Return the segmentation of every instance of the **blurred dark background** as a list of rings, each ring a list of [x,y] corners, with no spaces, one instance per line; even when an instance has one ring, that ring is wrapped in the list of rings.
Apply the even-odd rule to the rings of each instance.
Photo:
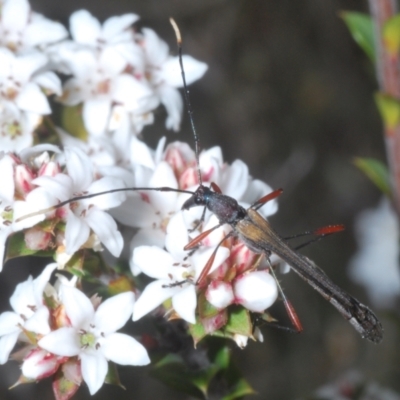
[[[359,0],[279,0],[230,1],[226,0],[90,0],[57,2],[53,0],[31,0],[33,10],[67,24],[69,15],[77,9],[86,8],[100,19],[133,11],[141,16],[141,25],[155,29],[175,53],[175,39],[167,18],[172,15],[180,26],[184,40],[184,52],[208,63],[209,70],[203,79],[191,87],[192,104],[202,147],[221,146],[226,160],[231,162],[238,158],[248,163],[252,176],[263,180],[275,188],[284,187],[279,213],[271,219],[273,226],[284,236],[330,224],[344,223],[348,230],[303,250],[340,285],[368,305],[367,294],[349,280],[346,270],[349,259],[356,249],[353,227],[353,219],[361,210],[376,205],[380,196],[377,189],[352,165],[354,156],[373,157],[385,161],[380,119],[372,97],[376,87],[373,67],[351,38],[339,15],[344,10],[368,12],[367,2]],[[264,327],[265,343],[250,343],[244,351],[232,346],[233,356],[248,380],[258,393],[253,399],[293,399],[309,396],[316,388],[341,376],[349,370],[359,369],[367,379],[400,391],[399,347],[396,327],[384,313],[376,310],[385,327],[385,341],[377,346],[363,340],[336,310],[293,273],[282,277],[282,284],[303,322],[304,332],[299,336]],[[120,368],[122,381],[127,391],[105,385],[93,398],[146,399],[164,398],[184,399],[188,397],[174,392],[148,376],[146,368]],[[0,399],[52,399],[50,381],[6,391],[19,375],[16,363],[0,366]],[[38,275],[38,269],[21,268],[16,262],[5,266],[0,282],[1,312],[8,309],[7,301],[17,283],[29,274]],[[159,110],[157,124],[144,131],[144,139],[153,144],[164,134],[164,111]],[[180,134],[167,133],[170,140],[194,141],[186,118]],[[90,397],[84,384],[75,398],[86,399]]]

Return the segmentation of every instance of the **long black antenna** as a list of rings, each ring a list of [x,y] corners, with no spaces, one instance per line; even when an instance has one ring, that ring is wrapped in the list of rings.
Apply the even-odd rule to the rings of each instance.
[[[186,78],[183,65],[182,56],[182,39],[180,31],[178,26],[173,18],[170,18],[170,22],[175,32],[176,37],[177,41],[178,51],[178,55],[181,72],[183,84],[184,92],[184,96],[188,114],[192,130],[194,136],[195,148],[197,167],[198,176],[199,180],[199,184],[202,185],[202,180],[199,161],[200,143],[198,135],[195,127],[192,108],[190,100],[189,92],[186,81]]]
[[[133,191],[151,191],[172,192],[181,193],[194,194],[194,192],[186,190],[170,188],[168,187],[151,188],[143,187],[130,187],[126,188],[119,188],[101,192],[99,192],[77,196],[61,202],[53,206],[34,212],[27,214],[16,219],[15,222],[19,222],[23,220],[27,219],[31,217],[52,212],[59,208],[76,201],[88,199],[99,196],[118,192]]]

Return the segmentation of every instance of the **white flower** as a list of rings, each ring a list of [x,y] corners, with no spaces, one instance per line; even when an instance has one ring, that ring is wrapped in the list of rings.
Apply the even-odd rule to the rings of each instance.
[[[62,24],[50,20],[37,13],[32,13],[28,0],[5,0],[2,4],[0,18],[0,44],[14,51],[26,51],[36,47],[42,47],[50,43],[56,42],[66,37],[68,33]]]
[[[65,148],[65,155],[66,173],[60,173],[55,176],[40,176],[31,182],[38,187],[27,194],[25,202],[16,202],[14,217],[18,218],[31,212],[40,210],[84,193],[97,193],[125,186],[122,180],[114,177],[105,177],[94,181],[93,167],[89,159],[79,148]],[[66,224],[65,231],[66,253],[72,255],[89,240],[92,230],[114,257],[119,256],[123,246],[123,239],[114,220],[105,210],[118,206],[126,197],[125,192],[116,193],[85,199],[68,204],[56,210],[56,216],[65,220]],[[45,215],[40,215],[21,221],[18,225],[19,229],[31,226],[44,219]],[[54,213],[48,217],[54,217]]]
[[[161,102],[166,108],[168,116],[166,122],[167,129],[179,130],[183,106],[182,99],[176,88],[182,87],[183,85],[179,64],[178,57],[173,57],[169,55],[169,49],[167,44],[162,40],[158,36],[154,31],[148,28],[142,29],[143,37],[143,47],[145,52],[147,73],[154,88]],[[192,57],[183,55],[182,59],[187,83],[189,85],[202,77],[208,68],[205,63],[196,60]]]
[[[394,306],[395,300],[399,298],[400,292],[399,249],[399,230],[398,219],[389,202],[384,198],[376,209],[372,209],[364,211],[356,218],[356,231],[359,244],[359,249],[350,262],[350,275],[354,281],[365,286],[370,297],[374,304],[379,307],[387,307]]]
[[[107,47],[99,52],[88,49],[82,49],[75,51],[65,51],[61,56],[74,76],[65,83],[62,101],[67,105],[76,105],[83,102],[83,120],[89,133],[97,135],[103,134],[107,128],[111,114],[111,108],[114,103],[123,105],[128,112],[143,113],[157,105],[157,100],[154,100],[154,93],[144,79],[140,81],[130,74],[124,72],[127,66],[127,61],[112,47]]]
[[[143,53],[141,49],[134,41],[134,33],[131,27],[140,17],[132,13],[119,16],[110,17],[102,24],[86,10],[78,10],[71,15],[70,20],[70,29],[72,38],[76,43],[96,49],[102,49],[106,47],[111,46],[127,59],[131,65],[135,66],[139,65],[143,65]]]
[[[0,315],[0,364],[4,364],[7,360],[19,336],[22,332],[22,328],[40,334],[46,334],[50,331],[49,320],[49,311],[43,303],[43,291],[57,265],[56,262],[48,265],[38,277],[34,279],[30,276],[28,280],[18,285],[10,299],[10,303],[14,312],[5,312]]]
[[[176,214],[171,221],[169,228],[172,232],[173,240],[166,242],[167,251],[155,246],[141,246],[134,249],[132,264],[137,267],[145,274],[156,280],[147,286],[135,304],[133,315],[135,321],[162,304],[168,298],[172,298],[172,306],[180,317],[191,323],[195,323],[195,311],[197,303],[195,282],[215,248],[208,248],[204,250],[198,250],[192,257],[182,250],[188,239],[186,228],[181,214]],[[214,270],[229,256],[229,250],[224,247],[219,247],[214,263]]]
[[[48,93],[61,93],[61,84],[57,76],[52,72],[44,72],[38,73],[38,70],[47,63],[47,57],[40,53],[36,52],[23,55],[16,55],[6,48],[0,48],[0,117],[1,147],[3,150],[18,151],[31,145],[33,140],[32,135],[33,131],[41,121],[41,116],[50,113],[51,111],[47,98],[41,89],[47,89]]]
[[[147,365],[150,360],[144,347],[130,336],[115,332],[125,325],[131,314],[134,301],[134,296],[132,292],[121,293],[106,300],[95,310],[90,300],[78,289],[71,287],[62,287],[60,296],[65,307],[65,311],[71,322],[71,327],[64,327],[50,333],[39,340],[38,345],[42,348],[54,354],[69,357],[78,356],[81,361],[82,376],[89,388],[91,395],[97,392],[104,382],[108,369],[108,360],[123,365]]]

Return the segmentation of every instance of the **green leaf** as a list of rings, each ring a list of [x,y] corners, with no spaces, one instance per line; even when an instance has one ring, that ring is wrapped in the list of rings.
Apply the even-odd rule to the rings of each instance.
[[[250,337],[252,336],[252,329],[253,329],[250,316],[249,311],[244,308],[240,306],[236,306],[229,309],[229,317],[227,325],[225,327],[225,331],[229,332],[233,334],[238,334]]]
[[[5,262],[11,259],[18,257],[25,256],[32,256],[51,257],[54,255],[54,251],[49,251],[35,250],[29,249],[26,245],[24,236],[24,232],[18,232],[9,237],[6,245],[6,249]]]
[[[222,398],[221,400],[233,400],[242,398],[243,396],[256,394],[256,392],[244,378],[240,378],[236,383],[231,389],[230,393]]]
[[[226,346],[222,346],[215,355],[214,362],[219,368],[220,372],[222,373],[223,379],[227,387],[228,394],[222,397],[222,400],[232,400],[241,398],[246,395],[256,394],[255,392],[248,382],[244,379],[240,370],[235,364],[232,360],[231,353],[230,349]]]
[[[176,355],[169,354],[156,364],[150,374],[161,381],[169,387],[197,398],[204,399],[206,396],[209,385],[212,379],[218,371],[218,367],[211,365],[205,369],[198,371],[193,371],[188,368],[180,357]]]
[[[107,374],[105,378],[105,383],[110,384],[112,384],[120,387],[123,389],[125,389],[120,380],[117,367],[115,363],[109,361],[108,364],[108,370]]]
[[[357,12],[342,12],[340,15],[346,24],[352,36],[355,41],[365,52],[372,62],[375,62],[376,57],[375,52],[374,33],[374,29],[373,22],[370,16],[366,14]]]
[[[355,158],[354,163],[379,189],[382,192],[386,195],[391,196],[391,190],[389,174],[388,170],[385,164],[378,160],[370,158]]]
[[[388,95],[381,93],[375,93],[375,101],[380,112],[384,125],[387,130],[391,130],[398,126],[400,122],[400,101]]]
[[[220,313],[220,310],[207,301],[206,296],[205,298],[205,293],[201,293],[198,299],[198,303],[199,315],[201,319],[205,318],[209,318],[215,316]]]
[[[189,324],[189,330],[190,334],[192,337],[194,342],[194,346],[197,347],[197,344],[206,336],[206,332],[202,323],[201,324],[197,318],[196,324]]]
[[[383,27],[383,34],[382,32],[384,44],[386,49],[391,56],[395,56],[398,54],[400,47],[400,15],[398,14],[391,18],[386,21]]]
[[[82,104],[76,106],[68,107],[67,106],[63,107],[61,121],[62,119],[62,126],[68,133],[77,138],[83,141],[86,141],[88,137],[88,133],[84,125],[82,117]]]

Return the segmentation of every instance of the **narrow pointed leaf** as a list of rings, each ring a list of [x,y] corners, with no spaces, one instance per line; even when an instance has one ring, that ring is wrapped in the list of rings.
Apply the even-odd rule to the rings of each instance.
[[[374,31],[372,19],[369,15],[363,13],[353,12],[342,12],[341,15],[342,18],[346,24],[352,36],[355,41],[365,52],[372,62],[374,62],[376,57],[375,53],[374,36]]]
[[[400,101],[388,95],[381,93],[377,93],[375,96],[375,101],[377,105],[379,111],[385,127],[389,132],[398,126],[400,122]]]
[[[354,163],[384,194],[391,197],[391,190],[389,174],[388,170],[385,164],[378,160],[370,158],[355,158]]]

